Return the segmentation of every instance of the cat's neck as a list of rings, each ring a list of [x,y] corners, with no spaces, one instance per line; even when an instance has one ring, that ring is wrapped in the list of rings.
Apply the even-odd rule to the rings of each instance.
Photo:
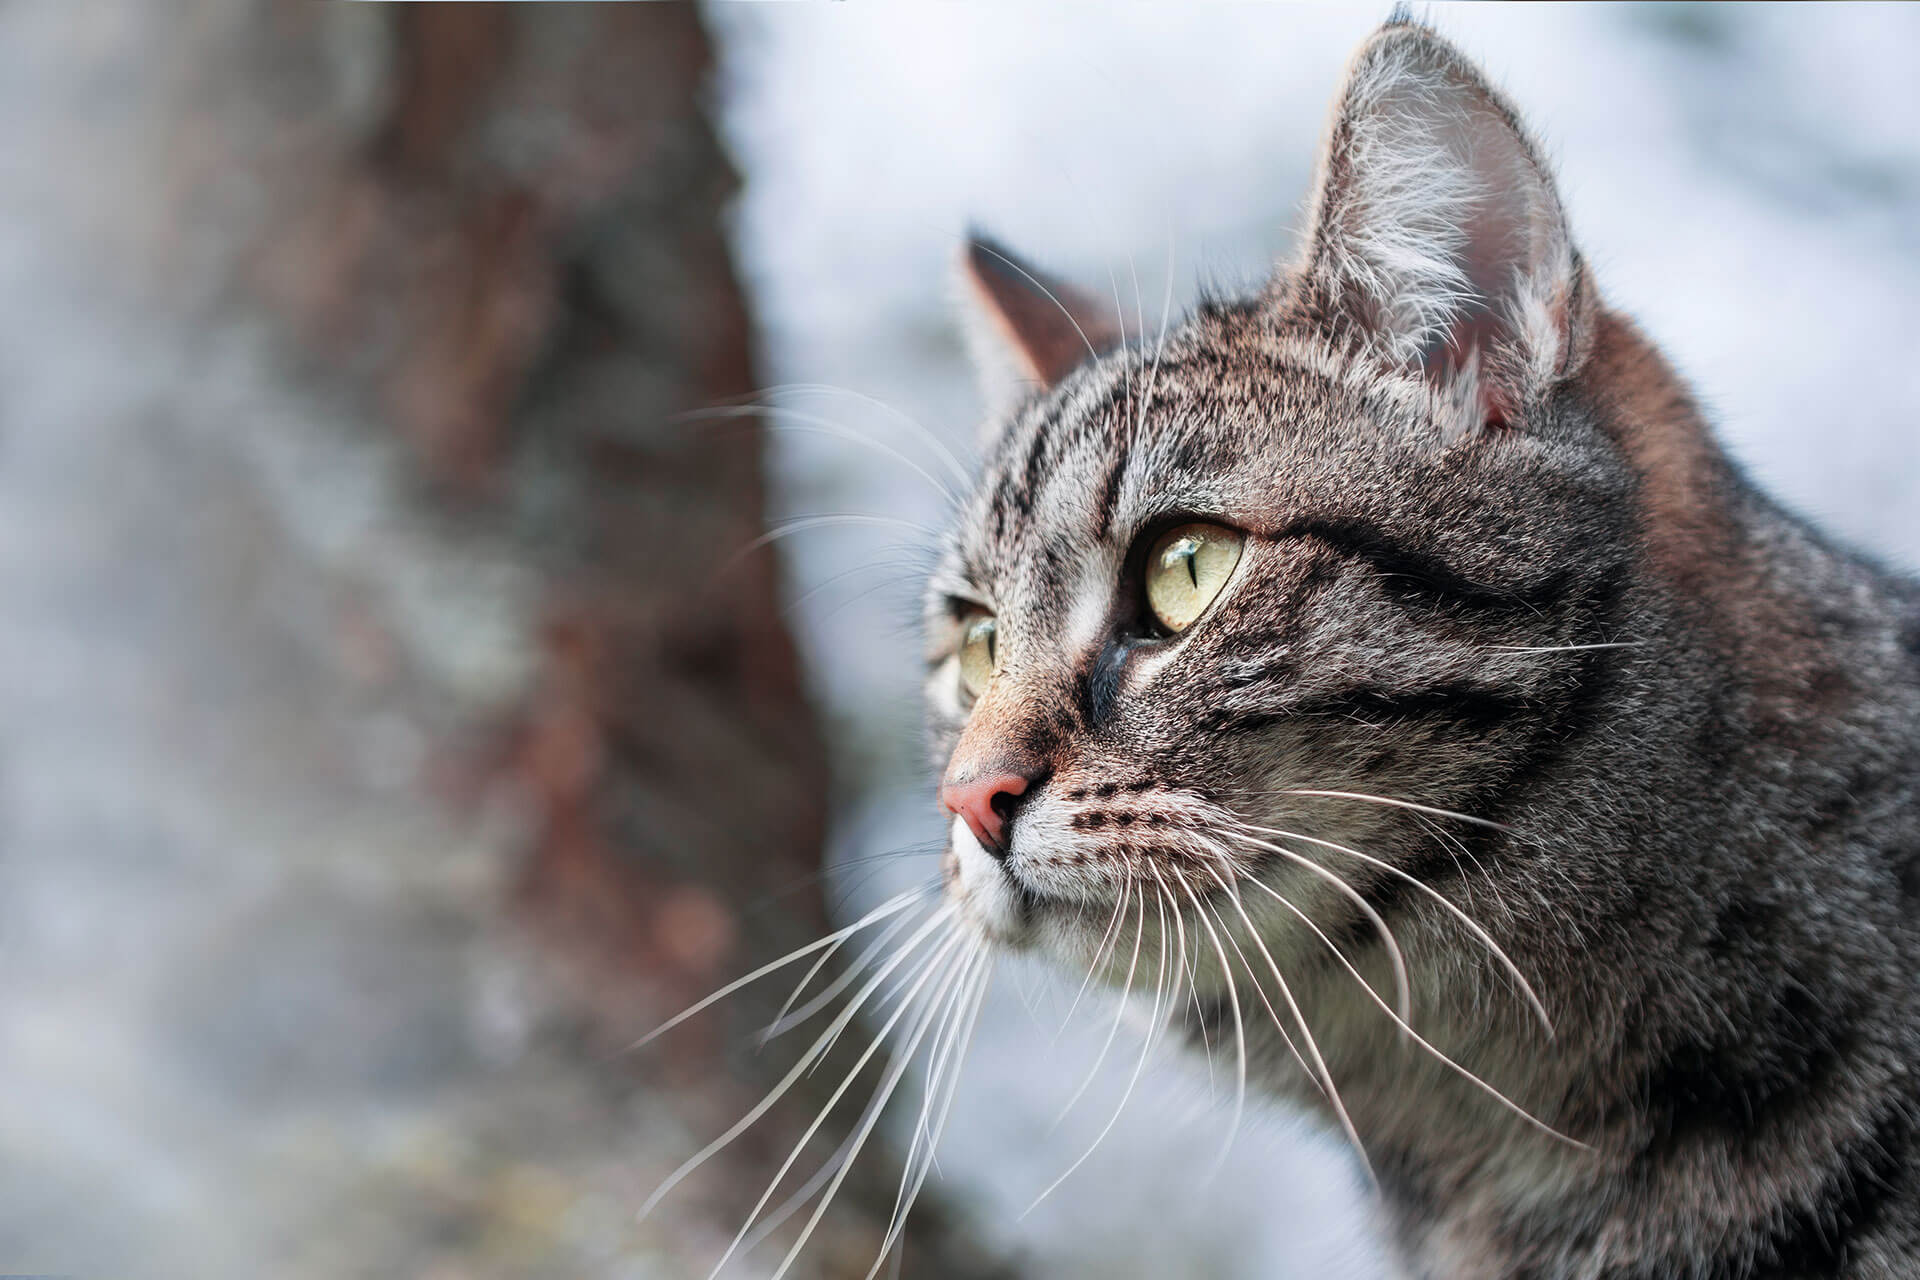
[[[1629,323],[1604,316],[1597,334],[1591,395],[1641,473],[1644,557],[1622,619],[1645,645],[1609,663],[1603,710],[1524,800],[1515,827],[1553,839],[1586,840],[1620,876],[1560,886],[1562,926],[1543,930],[1535,917],[1500,938],[1531,971],[1559,1025],[1555,1043],[1538,1044],[1517,1017],[1501,1023],[1512,1042],[1477,1061],[1590,1151],[1514,1130],[1510,1148],[1489,1155],[1485,1111],[1409,1105],[1375,1076],[1396,1227],[1412,1256],[1459,1257],[1467,1271],[1566,1239],[1569,1214],[1593,1237],[1617,1233],[1621,1259],[1665,1254],[1678,1266],[1707,1266],[1714,1238],[1781,1253],[1817,1248],[1838,1215],[1863,1213],[1889,1146],[1910,1142],[1908,1047],[1920,1029],[1910,981],[1920,950],[1911,920],[1920,891],[1920,588],[1832,545],[1750,486],[1717,446],[1679,378]],[[1485,1025],[1463,1023],[1450,1044],[1469,1058]],[[1506,865],[1539,865],[1522,840],[1503,852]],[[1491,980],[1465,1003],[1501,999]]]

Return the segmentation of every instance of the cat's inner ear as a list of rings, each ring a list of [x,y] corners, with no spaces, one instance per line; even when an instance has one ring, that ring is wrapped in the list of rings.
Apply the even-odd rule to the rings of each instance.
[[[1049,276],[990,239],[977,234],[970,237],[960,263],[961,276],[968,298],[969,340],[991,399],[1000,407],[1016,397],[1018,392],[1053,386],[1078,365],[1120,345],[1125,336],[1112,310],[1067,283]]]
[[[1550,385],[1575,373],[1584,353],[1590,296],[1550,174],[1511,110],[1462,55],[1423,26],[1402,22],[1383,29],[1358,54],[1342,92],[1322,160],[1304,276],[1322,296],[1329,320],[1403,368],[1417,369],[1450,394],[1470,421],[1483,424],[1507,420]]]

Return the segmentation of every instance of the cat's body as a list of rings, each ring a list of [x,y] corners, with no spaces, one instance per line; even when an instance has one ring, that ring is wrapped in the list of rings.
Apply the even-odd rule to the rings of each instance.
[[[953,830],[948,893],[978,936],[1096,968],[1226,1063],[1244,1046],[1249,1079],[1308,1105],[1359,1139],[1406,1273],[1431,1277],[1920,1276],[1920,682],[1920,587],[1833,545],[1747,485],[1716,446],[1684,387],[1645,337],[1605,307],[1569,236],[1547,174],[1509,109],[1450,48],[1416,25],[1393,23],[1363,49],[1335,117],[1307,255],[1254,300],[1208,306],[1160,340],[1126,344],[1081,299],[982,244],[971,276],[1039,391],[1007,417],[933,585],[930,701]],[[1209,587],[1186,550],[1199,618],[1167,626],[1141,601],[1170,528],[1226,529],[1239,558]],[[1389,930],[1405,960],[1412,1036],[1399,1025]],[[963,665],[981,634],[985,676]]]

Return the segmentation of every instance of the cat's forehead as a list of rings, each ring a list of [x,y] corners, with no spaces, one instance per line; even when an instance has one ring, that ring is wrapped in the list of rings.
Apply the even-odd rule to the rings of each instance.
[[[1359,369],[1321,344],[1262,329],[1244,315],[1217,312],[1199,317],[1161,343],[1119,351],[1082,369],[1047,396],[1027,406],[1003,428],[957,531],[948,569],[1004,606],[1040,609],[1061,598],[1076,572],[1113,570],[1142,531],[1177,517],[1217,518],[1254,527],[1283,522],[1290,510],[1335,485],[1361,490],[1375,481],[1384,456],[1403,447],[1407,429],[1430,416],[1425,396],[1414,387]]]

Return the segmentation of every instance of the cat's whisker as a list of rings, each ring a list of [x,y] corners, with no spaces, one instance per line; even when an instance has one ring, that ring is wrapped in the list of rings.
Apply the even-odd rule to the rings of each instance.
[[[911,1170],[923,1143],[932,1137],[932,1112],[945,1082],[950,1050],[960,1031],[961,1011],[971,993],[973,971],[983,960],[985,948],[976,946],[949,998],[950,1002],[943,1013],[941,1029],[929,1051],[926,1076],[922,1087],[922,1105],[916,1120],[904,1170]],[[902,1187],[907,1180],[903,1170]]]
[[[1287,839],[1295,839],[1346,854],[1404,881],[1433,900],[1462,923],[1502,966],[1518,985],[1550,1040],[1554,1034],[1550,1017],[1531,984],[1506,952],[1476,920],[1437,890],[1404,870],[1384,860],[1351,847],[1304,834],[1243,823],[1246,830]]]
[[[925,552],[915,552],[887,558],[878,557],[865,563],[833,574],[823,579],[784,606],[783,611],[788,617],[796,614],[810,602],[844,580],[855,576],[872,574],[876,570],[894,570],[883,575],[877,584],[851,597],[836,608],[841,608],[875,590],[904,581],[920,579],[925,573]]]
[[[966,1056],[990,980],[993,959],[991,951],[983,948],[976,966],[967,1003],[961,1017],[965,1020],[956,1048],[948,1048],[947,1055],[951,1063],[951,1074],[944,1101],[940,1105],[940,1116],[931,1133],[925,1148],[925,1154],[911,1185],[897,1204],[879,1255],[864,1280],[872,1280],[904,1230],[907,1218],[929,1173],[937,1167],[937,1149],[956,1096],[960,1071]]]
[[[1090,963],[1085,977],[1068,1008],[1062,1022],[1060,1031],[1064,1032],[1091,983],[1096,972],[1104,967],[1110,943],[1117,941],[1117,930],[1123,917],[1128,897],[1132,890],[1132,878],[1123,883],[1121,896],[1117,899],[1114,912]],[[1056,1044],[1060,1033],[1055,1033]]]
[[[821,953],[787,998],[773,1020],[757,1035],[757,1043],[763,1046],[794,1027],[803,1024],[858,979],[872,959],[912,921],[910,916],[893,921],[859,954],[833,982],[797,1010],[792,1009],[800,995],[825,966],[845,940],[841,939]]]
[[[851,1133],[803,1184],[760,1218],[740,1245],[739,1253],[750,1255],[815,1195],[855,1154],[853,1137]]]
[[[901,528],[920,534],[936,544],[941,536],[940,532],[918,522],[880,514],[856,513],[827,513],[796,517],[779,523],[750,541],[730,558],[729,567],[767,545],[802,532],[831,527],[876,527]]]
[[[852,1155],[829,1183],[816,1207],[795,1241],[772,1274],[769,1280],[781,1280],[790,1269],[824,1216],[857,1156],[872,1132],[926,1032],[928,1026],[923,1024],[915,1034],[915,1038],[898,1056],[868,1105],[857,1130]]]
[[[676,1169],[651,1194],[635,1216],[644,1220],[668,1193],[715,1154],[727,1147],[771,1109],[829,1049],[840,1033],[887,977],[908,959],[928,936],[950,921],[958,908],[947,902],[931,912],[905,944],[875,973],[786,1075],[736,1123]]]
[[[1117,1124],[1134,1092],[1157,1038],[1150,1032],[1143,1040],[1142,1046],[1120,1100],[1103,1128],[1086,1150],[1033,1200],[1019,1216],[1022,1221],[1089,1159]],[[1154,1002],[1148,1026],[1160,1028],[1164,1002],[1169,992],[1169,955],[1165,946],[1166,908],[1172,903],[1163,881],[1160,885],[1159,914],[1159,961]],[[1178,1003],[1178,978],[1172,976],[1173,1002]],[[1180,962],[1184,964],[1184,942]]]
[[[1473,880],[1466,875],[1459,861],[1463,857],[1472,864],[1479,877],[1484,880],[1493,897],[1495,906],[1505,916],[1512,916],[1497,879],[1489,874],[1485,866],[1465,842],[1427,815],[1415,813],[1416,820],[1448,849],[1456,867],[1460,871],[1467,909],[1473,909]]]
[[[1309,797],[1344,799],[1372,803],[1455,820],[1502,832],[1511,832],[1511,828],[1498,822],[1424,804],[1366,793],[1349,791],[1296,788],[1278,788],[1267,793]]]
[[[1222,975],[1228,987],[1228,1002],[1234,1019],[1236,1062],[1236,1083],[1234,1108],[1226,1142],[1216,1163],[1215,1170],[1223,1166],[1244,1114],[1247,1066],[1245,1031],[1237,984],[1219,932],[1185,874],[1179,867],[1169,867],[1170,871],[1194,906],[1197,920],[1209,936],[1222,969]]]
[[[928,1164],[937,1170],[938,1141],[952,1109],[960,1071],[968,1055],[991,984],[995,955],[990,947],[986,952],[986,959],[976,983],[976,989],[963,1034],[955,1053],[954,1083],[950,1088],[940,1121],[934,1132],[934,1143],[929,1147]]]
[[[948,963],[956,954],[964,956],[965,934],[953,930],[919,967],[915,981],[848,1071],[785,1158],[709,1276],[718,1276],[750,1231],[753,1224],[819,1130],[868,1064],[884,1045],[889,1034],[910,1012],[916,1016],[907,1033],[908,1048],[900,1056],[901,1060],[910,1057],[934,1019],[954,977],[955,964]],[[935,995],[922,1006],[916,1005],[914,997],[937,975],[941,978]]]
[[[1021,264],[1008,256],[975,239],[973,247],[994,257],[1021,276],[1059,309],[1082,340],[1091,358],[1098,360],[1100,354],[1073,313],[1047,285],[1038,279]]]
[[[1184,978],[1200,1032],[1208,1072],[1209,1096],[1211,1100],[1215,1090],[1213,1051],[1210,1032],[1198,992],[1196,972],[1198,961],[1198,938],[1195,943],[1194,962],[1190,967],[1183,919],[1179,902],[1161,875],[1159,868],[1148,862],[1148,867],[1167,899],[1174,922],[1178,944],[1179,964],[1176,969],[1175,986],[1176,1008],[1179,1002],[1179,982]]]
[[[1324,1093],[1324,1089],[1302,1055],[1280,1016],[1273,1006],[1260,979],[1231,930],[1224,928],[1224,920],[1215,912],[1215,920],[1222,925],[1225,938],[1241,961],[1263,1006],[1269,1014],[1277,1032],[1307,1079]],[[1226,883],[1216,869],[1208,868],[1217,882]],[[1223,860],[1231,870],[1231,863],[1223,856]]]
[[[1403,952],[1389,924],[1356,888],[1332,870],[1294,851],[1236,830],[1229,830],[1224,833],[1251,845],[1279,855],[1328,882],[1360,911],[1380,936],[1392,967],[1397,1001],[1403,1018],[1411,1017],[1411,983]]]
[[[1145,896],[1143,891],[1138,900],[1134,945],[1125,980],[1107,1035],[1093,1065],[1084,1080],[1048,1128],[1049,1133],[1056,1129],[1084,1095],[1103,1065],[1124,1017],[1127,999],[1131,993],[1144,935],[1144,914]],[[1130,877],[1126,887],[1130,890],[1134,882],[1134,877]]]
[[[920,439],[945,465],[957,483],[964,487],[972,483],[971,473],[940,436],[903,410],[870,394],[853,389],[822,383],[789,383],[773,386],[762,391],[761,398],[770,402],[779,397],[801,394],[830,394],[847,396],[876,408],[898,420]]]
[[[1577,644],[1556,646],[1484,646],[1482,651],[1518,654],[1542,654],[1646,647],[1644,641]]]
[[[761,423],[761,429],[785,434],[821,436],[864,447],[904,466],[929,485],[953,508],[959,507],[961,500],[956,491],[902,451],[885,442],[826,417],[780,406],[749,405],[695,410],[678,416],[684,420],[727,420],[757,417],[766,418],[777,416],[791,421],[772,420]]]
[[[905,891],[871,910],[856,921],[792,951],[727,984],[658,1026],[626,1047],[624,1053],[636,1052],[677,1026],[739,990],[819,950],[836,948],[847,938],[874,923],[906,909],[927,894],[925,889]]]
[[[1315,1070],[1308,1073],[1319,1077],[1328,1101],[1367,1175],[1369,1182],[1378,1186],[1371,1164],[1353,1121],[1339,1095],[1339,1091],[1307,1021],[1280,969],[1258,933],[1254,931],[1252,935],[1268,964],[1286,1004],[1300,1029]],[[1221,879],[1222,889],[1238,904],[1238,898],[1228,883]]]
[[[1245,881],[1270,895],[1302,923],[1324,944],[1350,976],[1357,982],[1371,1001],[1392,1019],[1406,1036],[1444,1065],[1458,1073],[1532,1126],[1553,1137],[1583,1149],[1588,1145],[1559,1131],[1537,1118],[1491,1084],[1457,1062],[1417,1033],[1404,1018],[1389,1007],[1341,950],[1303,910],[1272,887],[1249,875]],[[1267,950],[1237,893],[1234,897],[1235,905],[1262,951]]]
[[[1154,358],[1147,385],[1146,395],[1136,422],[1135,438],[1142,432],[1157,387],[1166,334],[1170,317],[1173,286],[1174,246],[1171,226],[1169,223],[1165,289],[1162,320],[1159,334],[1156,340]]]
[[[965,958],[950,991],[942,993],[938,1032],[929,1051],[921,1091],[921,1101],[908,1150],[902,1162],[901,1176],[882,1245],[877,1253],[870,1276],[884,1264],[898,1229],[920,1185],[914,1174],[931,1162],[931,1144],[937,1141],[932,1115],[946,1086],[950,1052],[961,1031],[967,1006],[974,993],[974,976],[986,960],[986,948],[975,945]]]
[[[907,971],[896,978],[891,986],[881,994],[875,1004],[875,1008],[883,1008],[899,999],[911,999],[911,992],[903,997],[902,992],[919,977],[920,969],[916,968]],[[834,1041],[830,1040],[808,1069],[809,1076],[828,1060],[834,1045]],[[845,1029],[850,1023],[842,1025],[841,1034]],[[922,965],[926,964],[926,957],[922,958]]]

